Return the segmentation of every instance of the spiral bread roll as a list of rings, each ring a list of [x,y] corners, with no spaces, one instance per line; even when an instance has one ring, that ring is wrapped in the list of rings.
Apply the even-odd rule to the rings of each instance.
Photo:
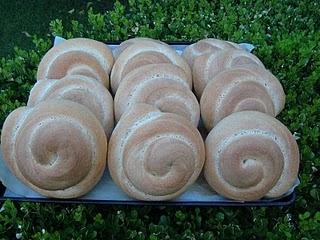
[[[234,113],[225,118],[218,123],[216,127],[211,130],[205,142],[206,148],[206,162],[204,168],[205,177],[210,186],[218,193],[228,198],[247,201],[256,200],[265,197],[279,197],[286,193],[293,184],[298,174],[299,162],[299,152],[297,144],[294,138],[288,129],[280,122],[276,119],[263,113],[255,111],[243,111]]]
[[[21,107],[13,111],[7,118],[3,126],[1,138],[3,155],[6,163],[14,175],[28,186],[39,193],[49,197],[60,198],[75,198],[85,194],[92,189],[101,177],[105,168],[107,147],[107,140],[100,122],[96,118],[87,108],[77,103],[66,100],[52,100],[39,103],[34,107]]]
[[[163,112],[168,112],[175,113],[186,118],[193,123],[196,128],[199,122],[200,114],[200,109],[198,101],[190,89],[190,85],[184,71],[177,66],[170,64],[149,64],[130,72],[122,81],[116,93],[114,104],[116,121],[119,121],[121,115],[129,109],[133,105],[137,103],[147,103],[155,106]]]
[[[193,69],[193,82],[196,95],[200,98],[204,89],[209,81],[213,78],[219,73],[225,70],[239,66],[244,65],[251,64],[260,66],[264,67],[263,63],[254,55],[244,50],[232,49],[228,49],[226,50],[218,51],[211,53],[202,55],[196,58],[194,62]]]
[[[256,65],[244,65],[238,67],[232,68],[224,71],[213,77],[204,90],[200,101],[201,115],[205,126],[209,131],[223,118],[234,112],[247,110],[258,111],[268,114],[274,117],[279,114],[284,107],[285,103],[285,94],[279,80],[274,75],[264,68]]]
[[[107,89],[99,82],[91,78],[81,75],[68,75],[59,80],[54,80],[38,81],[31,90],[28,102],[28,107],[32,107],[40,102],[52,99],[64,99],[76,102],[85,106],[93,113],[100,122],[103,127],[107,137],[110,137],[114,126],[113,98]]]
[[[130,196],[141,200],[158,201],[173,199],[185,191],[188,186],[195,182],[200,173],[204,163],[205,155],[204,144],[201,136],[197,129],[188,121],[178,115],[170,113],[163,113],[153,106],[146,104],[135,104],[127,113],[123,115],[112,134],[109,144],[108,161],[108,166],[112,179]]]
[[[60,79],[67,75],[83,75],[94,78],[101,82],[105,87],[109,88],[109,74],[113,65],[113,56],[111,50],[103,43],[94,40],[82,38],[75,38],[64,41],[50,49],[43,57],[38,67],[37,78],[39,80],[54,79]]]
[[[239,45],[235,43],[221,40],[212,38],[208,38],[206,39],[202,39],[197,42],[186,47],[183,52],[182,55],[187,61],[191,68],[193,67],[194,60],[198,57],[204,54],[213,53],[221,50],[230,49],[228,48],[235,49],[240,49]]]
[[[125,41],[121,42],[121,44],[114,49],[113,54],[115,61],[123,51],[128,47],[136,43],[152,42],[154,42],[165,45],[170,47],[169,45],[159,40],[154,39],[145,37],[135,37],[137,38],[132,38]]]
[[[142,66],[150,64],[169,63],[176,65],[183,69],[188,77],[188,81],[192,82],[192,77],[191,70],[187,62],[180,56],[170,47],[166,45],[151,41],[147,41],[142,43],[140,42],[135,43],[127,47],[119,56],[116,61],[111,72],[111,78],[110,76],[112,92],[116,93],[120,83],[125,76],[131,71]]]

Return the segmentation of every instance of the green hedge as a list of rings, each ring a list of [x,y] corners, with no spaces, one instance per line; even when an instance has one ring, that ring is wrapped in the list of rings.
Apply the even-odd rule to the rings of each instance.
[[[135,0],[130,0],[124,5],[116,1],[113,10],[103,13],[97,13],[89,8],[86,22],[73,21],[64,23],[60,20],[54,20],[50,25],[50,32],[67,38],[76,37],[87,37],[102,41],[109,40],[122,40],[135,36],[146,36],[166,40],[195,40],[207,37],[212,37],[239,42],[250,42],[257,46],[255,53],[279,79],[283,85],[287,96],[286,107],[279,117],[297,137],[301,153],[300,185],[297,191],[297,201],[293,206],[277,208],[203,208],[181,207],[177,208],[167,207],[128,207],[81,205],[60,205],[5,202],[0,212],[0,235],[9,239],[16,237],[27,239],[93,239],[98,238],[115,239],[254,239],[320,239],[320,203],[319,177],[320,159],[319,155],[320,90],[320,2],[316,0],[274,0],[268,1],[240,0],[236,1],[226,0],[217,1],[201,0]],[[26,51],[16,48],[14,57],[0,59],[0,121],[1,127],[5,118],[13,109],[26,103],[29,90],[34,83],[37,64],[50,45],[50,39],[42,39],[34,37],[35,49]]]

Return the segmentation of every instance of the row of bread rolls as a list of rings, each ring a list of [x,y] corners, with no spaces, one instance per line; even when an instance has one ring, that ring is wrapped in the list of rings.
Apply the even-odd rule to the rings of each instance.
[[[201,116],[205,126],[209,133],[205,141],[206,151],[206,160],[204,168],[204,174],[207,181],[212,188],[220,194],[231,199],[242,200],[255,200],[265,197],[273,198],[282,196],[293,185],[298,173],[299,163],[299,153],[297,143],[288,129],[274,117],[280,113],[285,104],[285,95],[282,87],[278,79],[264,67],[263,63],[254,55],[243,50],[236,44],[215,39],[204,39],[187,47],[182,54],[192,67],[194,90],[200,100]]]
[[[191,70],[187,62],[168,45],[159,41],[144,38],[128,40],[122,43],[116,52],[116,60],[111,73],[111,87],[115,96],[114,100],[115,118],[118,122],[109,141],[108,162],[109,170],[112,178],[126,193],[132,197],[143,200],[154,200],[159,201],[172,199],[178,196],[196,181],[203,167],[205,159],[205,151],[203,139],[197,129],[200,116],[200,109],[199,104],[192,91],[192,79]]]
[[[265,196],[270,197],[279,197],[290,188],[297,175],[299,162],[299,155],[296,142],[287,128],[273,117],[281,111],[284,105],[284,94],[280,83],[263,65],[257,57],[240,49],[237,44],[214,39],[205,39],[187,47],[181,58],[168,44],[147,38],[137,38],[123,42],[113,53],[103,44],[89,39],[72,39],[52,48],[43,58],[39,65],[37,82],[31,92],[27,107],[19,108],[9,115],[4,125],[1,138],[5,160],[10,169],[17,177],[35,190],[47,196],[62,198],[78,197],[92,189],[101,177],[105,164],[107,152],[107,137],[111,136],[108,146],[108,167],[113,179],[129,196],[143,200],[170,200],[180,195],[198,178],[203,166],[206,180],[213,189],[225,197],[241,200],[255,200]],[[200,116],[200,108],[203,121],[209,133],[205,145],[197,128]],[[107,89],[109,85],[115,97],[114,102]],[[191,91],[192,85],[201,105]],[[114,112],[117,123],[113,131]]]
[[[111,50],[103,43],[88,39],[70,39],[50,49],[43,57],[38,67],[37,76],[37,81],[30,93],[27,106],[18,108],[9,114],[4,123],[1,138],[1,145],[5,162],[14,175],[28,186],[39,193],[49,197],[60,198],[75,198],[83,195],[90,191],[100,180],[106,167],[107,147],[107,138],[111,135],[114,125],[113,99],[107,88],[109,87],[109,75],[114,62]]]

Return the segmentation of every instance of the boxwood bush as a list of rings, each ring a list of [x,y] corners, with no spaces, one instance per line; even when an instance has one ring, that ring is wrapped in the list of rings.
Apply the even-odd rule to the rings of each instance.
[[[165,40],[182,40],[193,41],[208,37],[213,37],[238,42],[251,42],[256,46],[255,53],[280,80],[287,96],[285,109],[279,117],[289,128],[298,140],[301,156],[300,176],[301,183],[297,190],[297,200],[293,206],[287,207],[224,208],[220,207],[201,208],[189,207],[146,207],[42,204],[5,201],[0,211],[0,236],[5,239],[94,239],[98,238],[113,239],[234,239],[320,239],[320,173],[319,141],[320,105],[320,2],[316,0],[272,0],[268,1],[258,0],[211,0],[130,0],[124,4],[116,2],[112,10],[100,13],[89,7],[86,21],[63,22],[57,19],[50,23],[50,32],[54,35],[59,35],[67,38],[78,37],[87,37],[102,41],[111,40],[122,40],[136,36],[145,36]],[[34,84],[37,65],[43,55],[51,46],[51,38],[43,39],[33,36],[34,48],[30,50],[15,49],[14,56],[0,59],[0,129],[8,113],[17,107],[25,104],[30,88]]]

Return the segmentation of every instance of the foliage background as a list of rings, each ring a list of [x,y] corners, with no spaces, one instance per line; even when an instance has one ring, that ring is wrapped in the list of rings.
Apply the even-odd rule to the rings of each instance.
[[[135,207],[80,205],[61,205],[30,203],[14,203],[6,200],[0,210],[0,239],[94,239],[98,238],[117,239],[258,239],[320,239],[320,196],[319,181],[320,156],[319,151],[320,93],[320,2],[316,0],[312,1],[276,0],[267,1],[257,0],[217,0],[213,1],[205,0],[130,0],[123,4],[116,1],[112,10],[100,12],[89,7],[83,18],[76,18],[63,22],[57,19],[50,23],[50,33],[68,38],[75,37],[87,37],[102,41],[111,40],[122,40],[136,36],[144,36],[166,40],[196,40],[207,37],[213,37],[238,42],[250,42],[257,46],[254,52],[279,79],[283,85],[287,96],[285,109],[279,117],[297,137],[301,155],[300,177],[301,183],[297,191],[298,196],[295,204],[289,207],[251,208]],[[17,47],[13,56],[2,58],[0,62],[0,129],[6,116],[15,108],[25,104],[30,89],[34,83],[37,66],[41,58],[51,45],[51,40],[49,36],[40,37],[32,36],[34,47],[30,50],[23,50]]]

